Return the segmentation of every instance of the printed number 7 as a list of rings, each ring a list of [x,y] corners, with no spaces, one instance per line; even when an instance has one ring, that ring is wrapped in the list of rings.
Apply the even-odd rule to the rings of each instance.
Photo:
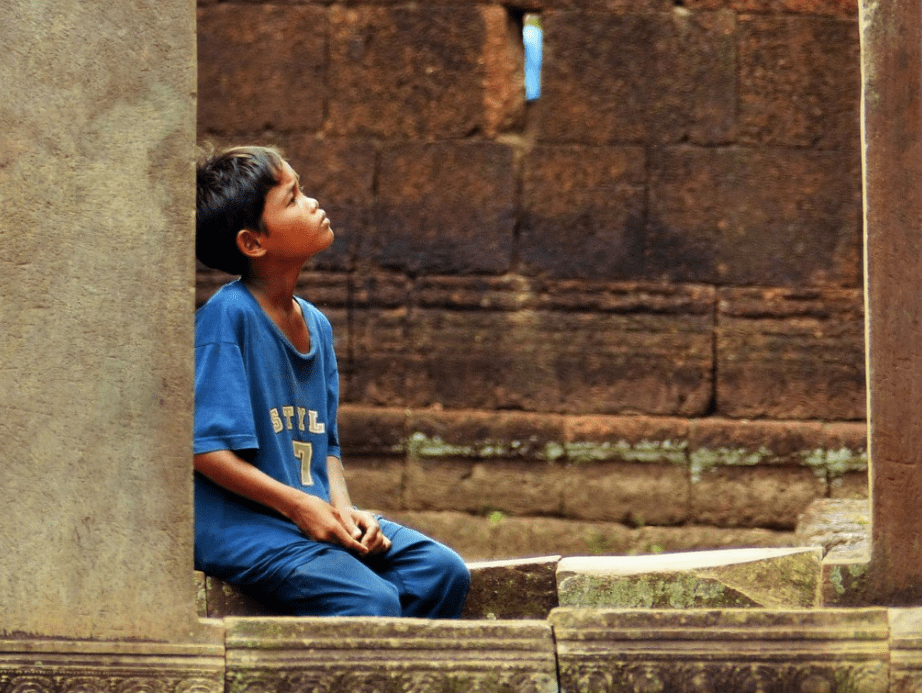
[[[307,442],[297,441],[292,441],[293,448],[295,457],[300,460],[301,478],[301,484],[304,486],[312,486],[313,482],[311,474],[312,448],[312,444]]]

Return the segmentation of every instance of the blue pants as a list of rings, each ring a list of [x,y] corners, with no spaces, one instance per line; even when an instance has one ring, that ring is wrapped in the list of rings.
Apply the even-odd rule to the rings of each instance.
[[[266,594],[260,594],[257,586],[250,586],[249,593],[283,613],[302,616],[398,616],[432,618],[456,618],[460,615],[470,583],[470,574],[462,559],[452,550],[420,533],[379,517],[382,532],[393,542],[391,548],[382,555],[360,557],[338,545],[317,542],[316,548],[306,560],[291,571],[279,587]]]

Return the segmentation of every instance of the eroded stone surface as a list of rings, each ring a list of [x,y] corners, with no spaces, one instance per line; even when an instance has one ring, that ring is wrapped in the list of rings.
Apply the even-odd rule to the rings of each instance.
[[[675,611],[650,610],[560,609],[553,611],[549,619],[554,628],[559,661],[561,689],[573,693],[611,693],[623,691],[667,691],[675,693],[698,691],[810,691],[884,693],[888,691],[888,645],[887,612],[882,609],[846,610],[796,610],[776,611],[739,609]]]
[[[123,693],[224,693],[224,649],[222,644],[178,644],[93,640],[80,641],[34,640],[20,638],[12,640],[0,640],[0,689],[20,693],[57,693],[64,691]],[[220,636],[217,624],[211,624]]]
[[[279,618],[271,619],[227,619],[227,692],[309,690],[319,693],[401,693],[408,690],[423,693],[475,692],[558,693],[556,665],[550,626],[546,622],[442,621],[378,618],[331,618],[325,619]]]
[[[907,608],[889,610],[890,622],[890,637],[891,693],[920,693],[922,689],[922,609],[918,608]]]
[[[472,563],[468,565],[471,572],[471,586],[461,618],[478,619],[545,619],[552,608],[558,606],[556,578],[556,571],[560,556],[549,556],[536,558]]]
[[[639,608],[725,608],[742,607],[799,608],[819,606],[820,549],[783,549],[744,549],[626,557],[584,557],[563,559],[557,567],[558,596],[562,606]]]
[[[797,539],[802,545],[821,546],[825,553],[845,551],[869,551],[870,533],[870,505],[867,499],[821,499],[813,502],[799,519],[796,531]]]

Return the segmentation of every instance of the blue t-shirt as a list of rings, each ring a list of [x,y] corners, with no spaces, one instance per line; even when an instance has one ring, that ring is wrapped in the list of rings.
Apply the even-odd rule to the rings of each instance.
[[[329,455],[340,457],[337,428],[338,374],[330,322],[315,306],[298,298],[310,336],[310,352],[301,354],[264,311],[240,279],[221,288],[196,314],[195,345],[195,414],[194,453],[231,449],[276,480],[329,501],[326,461]],[[279,567],[295,557],[306,539],[294,523],[267,508],[218,487],[200,474],[195,475],[195,560],[197,569],[235,583],[280,579]]]

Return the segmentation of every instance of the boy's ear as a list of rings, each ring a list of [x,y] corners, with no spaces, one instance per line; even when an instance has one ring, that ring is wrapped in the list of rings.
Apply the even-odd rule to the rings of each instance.
[[[266,252],[260,241],[260,235],[249,229],[243,229],[238,232],[236,239],[237,246],[241,253],[249,258],[257,258],[262,256]]]

